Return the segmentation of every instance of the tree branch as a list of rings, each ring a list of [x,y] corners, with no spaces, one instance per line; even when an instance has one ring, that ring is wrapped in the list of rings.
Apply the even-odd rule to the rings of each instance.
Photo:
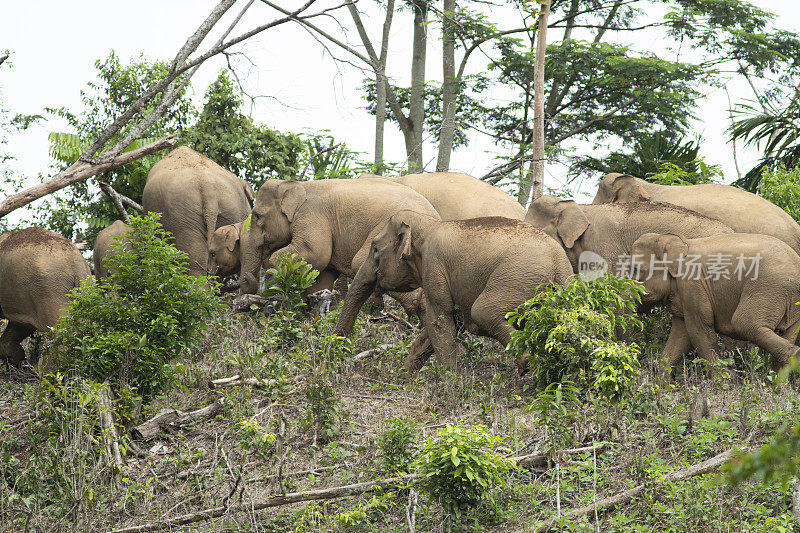
[[[118,210],[122,221],[128,224],[130,221],[127,211],[124,206],[125,203],[140,213],[144,213],[144,209],[143,206],[112,188],[110,184],[101,181],[99,184],[100,189],[106,194]]]
[[[0,56],[0,65],[9,58],[9,54],[5,54]]]
[[[132,151],[125,152],[110,161],[102,163],[91,163],[79,160],[50,180],[9,196],[0,203],[0,217],[4,216],[18,208],[28,204],[39,198],[100,173],[126,164],[151,154],[174,146],[177,142],[177,135],[171,135],[165,138]]]
[[[342,146],[342,143],[338,143],[322,150],[318,152],[311,156],[304,166],[297,180],[302,180],[304,176],[306,171],[313,160],[319,156]]]

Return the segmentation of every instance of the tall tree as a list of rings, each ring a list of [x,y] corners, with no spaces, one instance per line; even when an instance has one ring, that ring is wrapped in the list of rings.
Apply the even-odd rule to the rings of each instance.
[[[545,154],[544,144],[545,140],[544,129],[545,118],[544,111],[544,85],[547,24],[550,7],[550,0],[540,0],[541,4],[536,39],[536,52],[534,68],[534,80],[533,84],[534,98],[534,117],[531,168],[531,181],[533,192],[533,199],[539,198],[543,193]],[[527,206],[528,200],[526,193],[520,200],[523,206]]]

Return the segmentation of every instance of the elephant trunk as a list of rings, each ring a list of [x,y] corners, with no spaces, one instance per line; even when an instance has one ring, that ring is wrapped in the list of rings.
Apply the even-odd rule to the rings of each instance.
[[[260,269],[262,265],[264,247],[263,243],[256,242],[256,231],[253,227],[250,231],[243,232],[240,241],[241,261],[241,265],[239,277],[240,285],[240,293],[245,294],[255,294],[258,290],[259,285],[258,281]]]
[[[371,252],[370,254],[359,269],[349,288],[342,307],[339,318],[335,327],[334,334],[340,336],[347,336],[353,328],[360,309],[374,291],[377,282],[376,271],[376,262]]]

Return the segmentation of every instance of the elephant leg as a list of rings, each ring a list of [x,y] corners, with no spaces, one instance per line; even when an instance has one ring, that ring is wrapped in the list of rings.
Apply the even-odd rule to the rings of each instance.
[[[329,290],[333,290],[335,281],[339,277],[339,273],[330,269],[323,269],[319,274],[314,283],[307,291],[308,294],[312,294],[315,292],[327,289]]]
[[[417,373],[428,360],[434,352],[433,346],[426,332],[424,330],[417,335],[409,350],[409,352],[405,360],[404,370],[410,375]]]
[[[509,302],[508,289],[497,292],[489,292],[485,291],[478,296],[471,309],[470,318],[480,333],[495,339],[505,347],[510,343],[512,329],[505,318],[505,314],[514,308],[511,306],[501,305],[501,302]],[[520,376],[525,375],[528,371],[530,353],[526,350],[517,360],[517,366]]]
[[[697,319],[689,322],[685,322],[686,330],[692,345],[696,348],[698,355],[710,363],[714,363],[718,360],[718,356],[716,348],[717,336],[711,322],[706,322],[701,319]]]
[[[768,310],[777,308],[769,305],[768,301],[760,302],[767,307],[758,307],[758,301],[754,299],[748,302],[749,306],[745,308],[741,306],[735,311],[731,319],[731,324],[741,337],[755,344],[773,355],[773,367],[777,370],[789,363],[792,356],[797,356],[800,352],[800,348],[793,343],[797,335],[797,321],[788,328],[784,336],[778,335],[770,324],[776,323],[781,317],[777,315],[755,318],[750,310],[755,307]]]
[[[457,369],[457,344],[455,339],[456,328],[453,316],[453,304],[449,294],[444,288],[440,288],[433,294],[425,293],[423,296],[420,317],[433,347],[437,360],[441,363],[453,369]]]
[[[25,353],[20,343],[34,332],[34,328],[9,322],[0,337],[0,359],[6,360],[12,365],[16,367],[20,366],[25,358]]]
[[[671,370],[682,357],[691,351],[692,347],[692,343],[688,334],[684,320],[676,316],[673,316],[670,331],[668,337],[661,354],[662,364],[665,359],[667,367],[664,370],[667,374],[662,376],[664,381],[669,381],[669,376]]]

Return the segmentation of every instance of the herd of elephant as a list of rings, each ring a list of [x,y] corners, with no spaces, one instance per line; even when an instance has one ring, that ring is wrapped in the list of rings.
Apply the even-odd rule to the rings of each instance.
[[[304,181],[267,180],[255,196],[247,183],[199,153],[181,146],[164,157],[150,170],[143,194],[143,208],[162,213],[161,224],[173,235],[175,247],[187,253],[192,275],[238,276],[241,292],[256,292],[261,268],[274,262],[283,253],[295,253],[321,273],[308,293],[331,287],[339,276],[352,277],[334,333],[348,335],[363,304],[376,290],[395,297],[409,314],[418,316],[424,329],[410,347],[405,365],[408,372],[416,372],[432,354],[447,366],[457,367],[457,327],[508,344],[511,330],[505,316],[549,282],[565,285],[578,272],[587,253],[613,271],[623,272],[645,284],[642,309],[662,304],[672,312],[671,329],[662,354],[671,365],[692,350],[711,362],[717,358],[717,334],[752,342],[772,354],[777,368],[799,353],[800,312],[800,226],[780,208],[755,194],[721,184],[659,186],[629,175],[609,174],[601,181],[592,205],[547,196],[539,197],[526,210],[503,191],[464,173],[413,174],[394,178],[366,174],[354,179]],[[68,292],[92,274],[74,243],[42,228],[29,228],[0,235],[0,310],[9,323],[0,338],[0,358],[18,366],[25,358],[20,342],[35,330],[48,330],[68,306]],[[117,221],[99,234],[94,250],[95,276],[108,275],[102,260],[112,242],[129,228]],[[525,354],[517,362],[521,375],[529,368]],[[751,261],[743,277],[743,257]],[[734,273],[719,267],[736,267]]]

